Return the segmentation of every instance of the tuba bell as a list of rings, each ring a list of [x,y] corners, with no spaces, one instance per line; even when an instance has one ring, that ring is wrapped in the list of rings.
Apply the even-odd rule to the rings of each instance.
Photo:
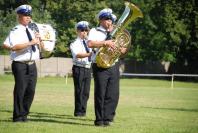
[[[112,50],[108,47],[101,47],[96,57],[96,63],[98,67],[104,68],[108,68],[115,64],[116,61],[122,54],[120,50],[120,48],[125,48],[128,50],[130,46],[131,40],[131,36],[129,32],[125,29],[128,24],[133,21],[137,18],[139,17],[142,18],[143,16],[142,12],[141,11],[138,7],[131,3],[127,2],[125,2],[125,9],[122,15],[114,27],[116,27],[111,31],[110,35],[114,40],[115,45],[115,49],[113,50]]]

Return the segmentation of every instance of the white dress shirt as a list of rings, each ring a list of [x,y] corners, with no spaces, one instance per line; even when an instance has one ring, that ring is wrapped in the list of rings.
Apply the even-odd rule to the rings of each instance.
[[[29,42],[29,41],[26,31],[26,27],[20,24],[19,24],[10,31],[10,34],[9,34],[4,42],[4,44],[10,47],[12,47],[16,45],[17,44],[21,44]],[[39,50],[37,46],[35,44],[36,51],[34,52],[32,51],[32,47],[30,46],[24,49],[15,51],[11,51],[11,56],[10,54],[11,60],[16,61],[33,61],[39,59]],[[28,28],[29,31],[33,39],[34,37],[35,39],[35,36],[32,30]]]
[[[99,28],[98,26],[96,30],[96,28],[92,28],[89,33],[88,38],[88,40],[97,41],[104,41],[106,39],[107,35],[106,36],[106,31],[101,25]],[[95,52],[96,53],[92,54],[92,59],[95,64],[95,60],[96,56],[98,53],[99,48],[94,48]]]
[[[75,57],[78,55],[76,54],[83,53],[87,53],[83,43],[83,40],[79,37],[77,37],[77,38],[74,42],[70,44],[70,49],[72,54],[73,60],[73,64],[77,65],[76,64],[87,66],[91,66],[91,62],[88,61],[88,57],[83,58],[79,58]],[[92,49],[88,48],[91,53]],[[84,41],[87,43],[87,40]]]

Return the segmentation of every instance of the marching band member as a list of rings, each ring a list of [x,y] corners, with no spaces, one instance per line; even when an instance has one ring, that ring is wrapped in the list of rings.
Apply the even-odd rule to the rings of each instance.
[[[73,65],[72,69],[74,86],[75,106],[74,112],[74,116],[86,116],[87,102],[89,98],[90,87],[91,79],[91,50],[87,45],[87,37],[89,29],[89,23],[86,21],[81,21],[76,24],[75,28],[77,32],[77,36],[76,40],[72,43],[71,42],[70,48],[72,53],[73,59]]]
[[[95,59],[96,56],[100,47],[110,47],[112,51],[115,47],[113,40],[109,40],[105,39],[108,38],[108,33],[112,31],[113,29],[113,25],[112,25],[116,20],[116,16],[112,13],[112,9],[107,8],[100,11],[97,16],[99,21],[99,27],[95,28],[92,28],[89,33],[88,40],[88,46],[95,49],[95,51],[93,55],[93,65],[92,70],[93,68],[94,86],[94,92],[95,114],[96,118],[94,122],[95,126],[110,126],[114,118],[116,109],[118,103],[119,97],[119,66],[118,62],[113,65],[112,67],[108,68],[101,68],[97,66]]]
[[[30,5],[22,5],[15,9],[17,14],[19,24],[12,29],[4,42],[3,47],[6,49],[10,50],[11,54],[10,55],[12,62],[12,71],[14,76],[15,82],[14,91],[13,96],[14,94],[14,103],[13,118],[13,122],[23,122],[27,121],[27,117],[29,113],[30,108],[34,98],[35,91],[37,80],[37,70],[35,62],[35,60],[39,59],[39,50],[36,44],[40,43],[39,39],[37,39],[41,36],[38,34],[34,34],[32,30],[28,28],[28,25],[31,20],[31,16],[32,8]]]

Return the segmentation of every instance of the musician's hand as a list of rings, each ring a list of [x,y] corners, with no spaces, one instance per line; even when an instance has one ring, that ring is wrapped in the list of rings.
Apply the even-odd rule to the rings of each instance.
[[[108,40],[104,41],[104,46],[107,47],[111,48],[113,51],[116,47],[115,48],[115,44],[113,40]]]
[[[35,38],[41,38],[41,35],[37,32],[35,32]]]
[[[120,48],[121,54],[125,54],[127,52],[127,48],[122,47]]]
[[[40,40],[37,38],[35,38],[30,41],[30,45],[35,45],[40,43]]]

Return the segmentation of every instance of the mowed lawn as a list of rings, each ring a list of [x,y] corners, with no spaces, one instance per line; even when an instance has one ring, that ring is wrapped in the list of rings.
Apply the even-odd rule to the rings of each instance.
[[[106,127],[94,127],[94,121],[95,117],[94,112],[93,89],[93,80],[91,88],[90,97],[88,103],[87,116],[80,118],[73,116],[74,102],[74,97],[73,82],[72,78],[68,78],[67,85],[65,78],[57,77],[53,77],[39,78],[38,80],[35,97],[34,101],[31,108],[30,121],[26,123],[12,123],[13,97],[13,91],[14,81],[12,75],[6,75],[4,76],[0,76],[0,133],[198,133],[198,83],[174,82],[174,88],[170,88],[171,82],[167,80],[132,79],[121,79],[120,86],[120,99],[115,120],[112,126]]]

